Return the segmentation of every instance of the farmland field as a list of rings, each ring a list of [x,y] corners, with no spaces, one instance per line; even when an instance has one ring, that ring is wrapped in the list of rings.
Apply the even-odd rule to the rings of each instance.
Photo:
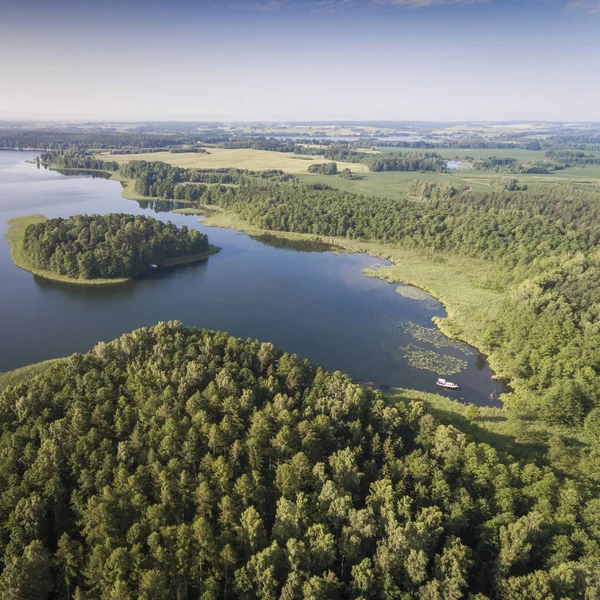
[[[211,169],[220,168],[235,168],[259,171],[278,169],[293,174],[307,173],[309,166],[314,163],[330,162],[319,156],[299,156],[294,154],[250,149],[232,149],[210,148],[208,153],[175,153],[165,152],[117,155],[110,155],[110,159],[120,163],[125,163],[133,160],[160,161],[176,166],[187,168]],[[354,172],[368,172],[366,165],[336,161],[339,170],[348,167]],[[107,154],[101,156],[107,159]]]
[[[338,189],[368,195],[382,196],[396,198],[403,197],[407,194],[409,184],[412,180],[417,179],[442,184],[448,183],[458,185],[464,184],[476,190],[484,190],[489,189],[489,182],[485,179],[481,182],[472,180],[473,172],[465,172],[460,171],[451,173],[419,172],[375,172],[361,173],[360,179],[350,180],[339,177],[316,174],[304,174],[299,177],[302,181],[309,184],[318,183],[325,184]],[[356,173],[355,165],[350,168]]]

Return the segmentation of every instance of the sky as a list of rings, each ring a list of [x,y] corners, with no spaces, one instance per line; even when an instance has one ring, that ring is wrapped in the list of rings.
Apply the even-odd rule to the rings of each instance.
[[[513,120],[600,121],[600,0],[0,0],[0,119],[116,120],[269,121],[302,120],[425,120],[430,121]]]

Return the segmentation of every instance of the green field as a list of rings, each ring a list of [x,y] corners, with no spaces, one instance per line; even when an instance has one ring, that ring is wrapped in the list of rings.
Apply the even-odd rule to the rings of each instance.
[[[296,154],[249,149],[231,149],[210,148],[209,153],[175,153],[165,152],[119,155],[100,154],[100,158],[114,160],[120,164],[135,160],[161,161],[178,167],[207,169],[230,168],[246,169],[255,171],[278,170],[293,174],[307,173],[309,166],[314,163],[332,162],[324,159],[320,156],[303,156],[301,161]],[[350,168],[355,172],[368,172],[367,165],[337,162],[339,170]]]
[[[306,183],[322,183],[341,190],[368,195],[383,196],[395,198],[405,197],[408,192],[410,182],[415,179],[419,179],[440,184],[450,183],[456,185],[466,185],[476,190],[484,190],[489,189],[489,182],[486,178],[481,181],[474,181],[472,177],[473,172],[459,171],[446,173],[424,172],[396,172],[360,173],[360,179],[350,180],[337,176],[331,176],[316,174],[299,175],[299,179]],[[477,175],[482,174],[477,171]]]

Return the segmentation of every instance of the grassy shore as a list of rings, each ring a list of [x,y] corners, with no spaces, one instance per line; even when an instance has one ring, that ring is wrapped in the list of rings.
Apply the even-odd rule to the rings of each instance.
[[[13,386],[18,385],[32,378],[45,372],[54,365],[64,360],[64,358],[57,359],[53,359],[29,365],[10,371],[0,373],[0,392],[8,386]]]
[[[43,222],[47,220],[45,216],[37,214],[8,219],[8,229],[5,236],[10,246],[11,252],[11,257],[16,266],[37,276],[47,279],[57,281],[64,283],[84,285],[103,285],[124,283],[131,278],[97,279],[88,280],[70,277],[45,270],[40,269],[34,266],[25,255],[23,251],[23,244],[25,232],[28,225]]]
[[[574,452],[570,455],[574,461],[578,460],[577,450],[586,447],[590,442],[583,431],[556,425],[550,426],[538,420],[521,420],[505,408],[480,407],[470,404],[464,404],[441,395],[414,390],[398,388],[385,395],[388,403],[417,401],[425,404],[427,410],[440,423],[454,426],[467,435],[470,440],[489,445],[499,452],[524,463],[534,462],[542,465],[548,463],[548,454],[554,442],[559,440]],[[569,464],[565,463],[562,467],[569,471]],[[561,467],[558,462],[555,466]]]
[[[435,319],[436,324],[444,334],[453,339],[461,340],[483,351],[485,330],[499,309],[508,274],[491,262],[450,254],[430,253],[419,250],[395,247],[376,243],[359,242],[342,238],[264,230],[251,225],[234,214],[211,206],[210,215],[200,220],[208,226],[230,228],[245,232],[251,235],[262,235],[267,234],[290,239],[320,241],[338,246],[349,252],[360,252],[388,260],[394,264],[389,266],[377,265],[364,271],[366,275],[384,279],[389,282],[413,285],[426,291],[441,302],[446,308],[447,318]],[[490,366],[495,372],[501,371],[501,365],[495,364],[494,357],[490,356]]]
[[[23,251],[23,243],[25,231],[28,225],[47,221],[46,217],[38,214],[19,217],[8,220],[8,229],[5,235],[11,249],[11,257],[16,266],[37,276],[64,283],[83,285],[98,285],[117,284],[126,282],[134,278],[90,279],[75,278],[40,269],[31,264],[28,258]],[[209,249],[205,252],[169,259],[161,262],[158,266],[163,267],[169,267],[201,261],[220,251],[219,247],[209,244]]]

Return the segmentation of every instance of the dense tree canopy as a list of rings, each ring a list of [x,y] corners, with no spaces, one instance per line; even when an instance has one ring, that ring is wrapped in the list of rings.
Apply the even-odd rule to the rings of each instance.
[[[410,152],[403,155],[393,155],[393,156],[378,154],[369,155],[361,161],[367,165],[371,171],[377,172],[392,171],[441,171],[445,169],[447,161],[437,154],[432,152],[424,153]]]
[[[186,329],[173,322],[127,334],[84,355],[75,355],[28,382],[3,390],[0,399],[0,598],[8,599],[82,598],[205,599],[229,598],[258,599],[457,599],[469,594],[476,599],[593,598],[600,594],[600,508],[595,485],[560,476],[549,467],[520,466],[483,444],[474,443],[452,426],[439,426],[419,403],[388,405],[379,393],[361,388],[342,373],[329,374],[292,355],[280,353],[271,344],[235,339],[222,333]]]
[[[583,184],[531,183],[525,187],[514,177],[501,178],[489,191],[481,192],[428,182],[414,182],[409,191],[415,198],[395,199],[363,196],[322,185],[308,185],[278,171],[259,174],[235,170],[209,171],[173,167],[163,163],[133,162],[120,168],[123,175],[134,178],[140,194],[170,199],[183,198],[203,204],[215,204],[239,214],[246,220],[263,229],[306,233],[402,245],[437,252],[452,252],[494,261],[511,271],[501,313],[490,323],[481,350],[497,356],[502,376],[511,381],[519,397],[519,404],[531,415],[542,416],[546,421],[580,426],[591,411],[600,406],[600,318],[597,307],[600,302],[600,282],[597,249],[600,239],[600,192]],[[194,182],[208,181],[231,185],[208,185]]]
[[[179,228],[170,222],[165,223],[149,217],[120,214],[102,215],[77,215],[66,219],[58,218],[27,226],[22,247],[24,254],[36,267],[62,275],[83,279],[131,277],[146,270],[149,264],[167,261],[180,257],[206,252],[209,248],[208,237],[196,230],[183,226]]]
[[[335,175],[338,173],[337,166],[337,162],[329,162],[327,163],[317,163],[311,164],[308,168],[308,173],[317,173],[327,175]]]

